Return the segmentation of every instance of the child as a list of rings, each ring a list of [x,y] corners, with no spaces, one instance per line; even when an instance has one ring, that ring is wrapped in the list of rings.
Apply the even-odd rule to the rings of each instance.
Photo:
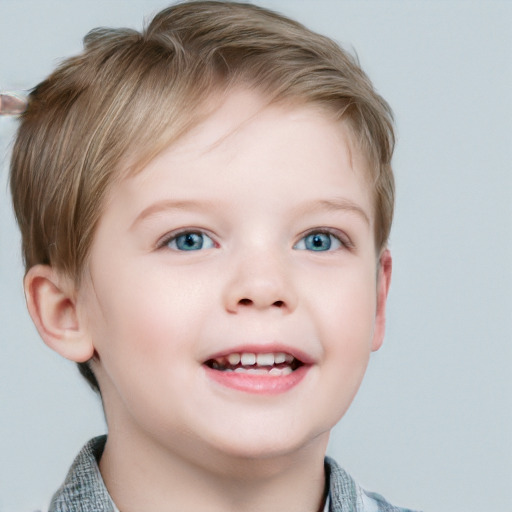
[[[21,229],[26,267],[25,288],[29,311],[45,343],[64,357],[77,362],[83,376],[101,396],[110,434],[91,440],[80,453],[51,503],[50,511],[238,511],[400,511],[378,495],[363,491],[325,452],[330,431],[345,413],[361,382],[371,352],[380,348],[384,334],[386,298],[391,276],[391,256],[386,246],[392,218],[394,187],[390,163],[394,140],[390,109],[352,58],[330,41],[279,15],[247,4],[201,1],[180,4],[160,12],[144,31],[96,29],[85,38],[85,53],[66,61],[31,93],[27,111],[23,114],[12,157],[11,186],[16,215]]]

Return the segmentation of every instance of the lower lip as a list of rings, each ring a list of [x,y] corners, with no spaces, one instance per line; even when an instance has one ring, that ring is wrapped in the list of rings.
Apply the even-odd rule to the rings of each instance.
[[[271,395],[285,393],[299,384],[307,373],[310,367],[309,365],[302,365],[290,374],[281,376],[267,375],[260,375],[213,370],[207,366],[204,366],[207,376],[216,382],[222,385],[239,391],[256,394],[264,394]]]

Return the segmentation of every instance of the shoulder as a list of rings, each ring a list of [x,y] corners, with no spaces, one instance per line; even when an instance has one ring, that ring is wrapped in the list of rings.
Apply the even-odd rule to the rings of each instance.
[[[93,439],[86,444],[75,459],[64,482],[53,496],[48,512],[114,512],[111,499],[101,477],[98,466],[98,462],[105,446],[106,436],[100,436]]]
[[[415,512],[411,510],[391,505],[385,498],[378,494],[366,491],[355,482],[350,475],[333,460],[329,457],[325,457],[325,466],[329,481],[330,512],[344,512],[348,510],[355,512]]]

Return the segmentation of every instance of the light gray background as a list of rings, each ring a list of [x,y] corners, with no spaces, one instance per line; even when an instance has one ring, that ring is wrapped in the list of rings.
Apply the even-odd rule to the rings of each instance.
[[[366,487],[380,492],[397,504],[439,512],[511,511],[512,467],[512,337],[512,206],[511,165],[512,159],[512,1],[338,1],[262,0],[260,4],[279,10],[357,50],[361,63],[395,111],[399,138],[395,160],[398,189],[396,219],[391,241],[394,263],[386,343],[373,357],[366,380],[351,410],[334,431],[329,451]],[[0,192],[0,512],[28,512],[47,505],[49,497],[62,480],[76,452],[87,439],[105,430],[100,404],[79,377],[74,365],[58,358],[41,343],[25,311],[18,237],[6,191],[7,155],[16,124],[12,119],[0,119],[1,153]],[[0,89],[27,89],[45,77],[61,58],[80,51],[82,37],[90,28],[101,25],[141,27],[143,15],[151,15],[169,2],[153,0],[2,0],[0,15]]]

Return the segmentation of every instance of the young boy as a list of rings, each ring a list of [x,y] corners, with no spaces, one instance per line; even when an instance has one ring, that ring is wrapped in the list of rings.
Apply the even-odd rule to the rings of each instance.
[[[352,58],[330,41],[283,17],[251,5],[219,2],[182,3],[159,13],[142,34],[128,29],[92,31],[85,39],[85,53],[66,61],[31,93],[13,151],[11,185],[15,211],[22,233],[26,267],[25,288],[29,311],[45,343],[66,358],[77,362],[84,377],[101,396],[110,433],[87,443],[49,506],[51,512],[96,511],[238,511],[400,511],[378,495],[363,491],[333,460],[324,457],[329,433],[348,408],[360,384],[371,352],[380,348],[384,334],[386,298],[391,276],[391,256],[386,246],[392,218],[394,187],[390,163],[394,140],[390,109]]]

